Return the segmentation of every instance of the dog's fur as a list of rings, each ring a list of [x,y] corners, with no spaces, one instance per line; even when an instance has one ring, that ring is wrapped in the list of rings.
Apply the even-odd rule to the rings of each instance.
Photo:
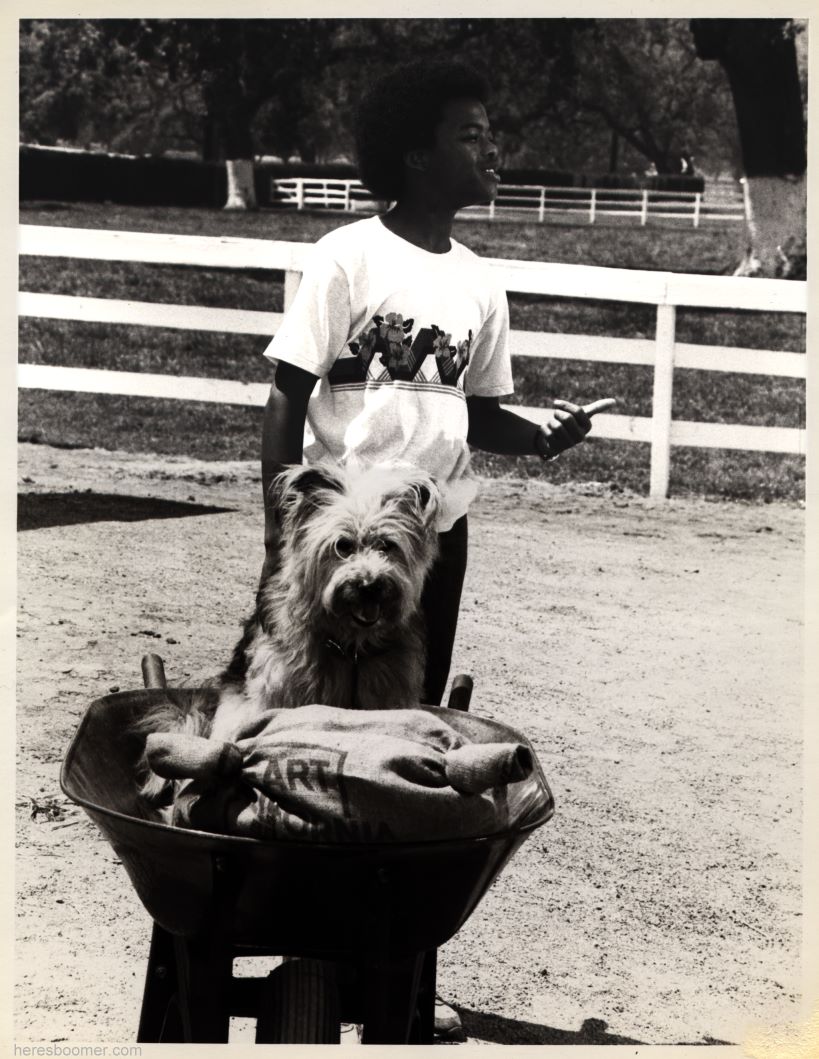
[[[400,468],[345,469],[335,466],[291,467],[273,481],[270,500],[278,523],[278,553],[275,571],[263,578],[254,612],[247,621],[228,668],[218,677],[216,703],[182,712],[170,700],[139,723],[142,732],[180,729],[228,741],[261,711],[317,703],[345,708],[373,709],[415,707],[423,697],[425,648],[420,601],[425,578],[436,556],[438,540],[434,522],[441,498],[432,480],[423,473]],[[166,785],[151,773],[142,788],[146,798],[155,798]]]

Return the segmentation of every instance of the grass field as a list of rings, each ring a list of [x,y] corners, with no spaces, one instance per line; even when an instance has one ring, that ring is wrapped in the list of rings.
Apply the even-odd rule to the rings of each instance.
[[[258,455],[261,410],[178,401],[20,391],[19,439],[50,444],[182,454],[210,459],[253,459]],[[738,225],[695,229],[465,221],[457,223],[455,237],[487,256],[715,274],[729,272],[737,256]],[[270,367],[261,355],[265,338],[23,319],[20,328],[20,361],[260,381],[270,379]],[[282,273],[40,258],[21,258],[20,290],[279,311],[282,306]],[[350,217],[327,213],[301,214],[270,211],[242,215],[217,211],[128,208],[82,204],[26,204],[20,223],[199,234],[229,235],[311,242]],[[804,384],[798,380],[683,370],[676,371],[673,417],[708,422],[730,422],[764,426],[805,426]],[[688,448],[672,449],[671,494],[763,500],[802,498],[805,460],[796,456]],[[546,406],[556,396],[585,400],[604,395],[617,397],[621,415],[650,415],[652,374],[649,367],[521,358],[515,361],[516,402]],[[483,474],[548,475],[551,480],[605,481],[620,489],[647,490],[649,446],[594,438],[545,471],[538,461],[475,454],[475,468]],[[628,337],[652,337],[654,329],[654,307],[513,295],[509,298],[512,326],[519,329]],[[805,351],[805,320],[798,315],[688,309],[678,312],[679,341],[778,350]]]

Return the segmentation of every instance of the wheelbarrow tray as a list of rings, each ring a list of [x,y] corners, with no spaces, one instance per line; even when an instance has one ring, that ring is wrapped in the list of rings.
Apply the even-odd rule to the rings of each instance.
[[[87,811],[115,849],[147,911],[160,926],[174,935],[191,938],[207,928],[218,890],[223,895],[225,874],[233,880],[231,935],[236,948],[327,957],[364,954],[371,945],[374,931],[383,937],[384,893],[389,894],[388,948],[396,954],[435,949],[451,938],[467,919],[493,881],[527,836],[553,816],[553,797],[537,762],[522,794],[526,808],[523,820],[505,831],[469,839],[363,844],[265,841],[177,828],[153,819],[137,797],[136,764],[142,751],[142,738],[129,731],[132,724],[147,709],[168,696],[163,688],[116,693],[96,699],[88,708],[68,749],[59,780],[64,793]],[[428,707],[452,726],[477,741],[528,741],[516,731],[486,718]],[[173,696],[186,705],[206,690],[174,689]]]

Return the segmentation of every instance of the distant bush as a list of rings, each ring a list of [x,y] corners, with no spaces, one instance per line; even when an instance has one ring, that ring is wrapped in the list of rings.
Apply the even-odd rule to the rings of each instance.
[[[503,184],[522,185],[537,185],[551,187],[563,187],[582,186],[582,175],[572,172],[530,167],[522,168],[506,167],[502,166],[500,171]]]
[[[618,190],[639,189],[644,185],[636,174],[632,175],[612,173],[607,173],[596,175],[583,175],[583,186],[591,188]]]
[[[656,175],[658,176],[644,177],[643,186],[653,191],[681,191],[693,193],[704,191],[705,183],[703,176],[667,175]]]
[[[118,155],[100,152],[22,145],[19,154],[20,200],[42,200],[101,202],[138,206],[171,206],[221,208],[227,199],[227,178],[223,162],[206,162],[193,158]],[[321,165],[264,162],[256,165],[255,180],[257,200],[261,206],[271,205],[271,180],[295,176],[315,177],[329,179],[353,179],[358,175],[354,165],[341,163]]]
[[[46,200],[108,202],[125,205],[145,206],[152,205],[218,207],[225,203],[227,192],[227,178],[224,164],[206,163],[193,159],[152,156],[138,157],[103,153],[21,146],[19,178],[21,200]]]
[[[693,194],[704,191],[705,182],[702,176],[673,175],[669,174],[650,176],[640,176],[633,174],[606,173],[595,175],[587,175],[583,177],[584,186],[610,190],[631,189],[658,191],[676,191],[689,192]]]
[[[20,196],[21,201],[43,200],[101,202],[137,206],[170,206],[220,208],[228,196],[225,163],[201,161],[197,159],[160,156],[133,156],[22,145],[19,156]],[[501,171],[504,186],[536,185],[557,188],[639,189],[645,187],[655,191],[703,191],[703,177],[669,176],[639,177],[621,174],[592,175],[536,168],[510,168]],[[313,164],[303,163],[263,162],[256,165],[255,182],[257,200],[260,206],[276,205],[276,196],[272,189],[273,180],[299,176],[323,179],[356,179],[357,167],[348,163]]]
[[[358,179],[357,167],[350,163],[305,163],[261,162],[256,169],[270,178],[281,179],[299,177],[325,179]]]

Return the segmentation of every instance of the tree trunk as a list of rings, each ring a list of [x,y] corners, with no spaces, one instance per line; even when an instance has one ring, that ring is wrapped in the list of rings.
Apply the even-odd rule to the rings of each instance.
[[[228,196],[224,209],[229,210],[257,210],[257,201],[255,192],[254,169],[254,163],[252,159],[226,159],[228,187]]]
[[[227,200],[223,208],[233,210],[255,210],[257,206],[254,177],[254,147],[250,128],[253,112],[249,104],[242,98],[236,98],[226,91],[219,91],[212,85],[208,94],[203,141],[203,154],[206,160],[225,162],[227,174]]]
[[[805,176],[807,163],[802,103],[794,41],[785,19],[763,19],[694,19],[691,24],[698,53],[702,59],[717,59],[725,69],[733,95],[743,159],[749,215],[746,252],[736,274],[804,278],[806,257],[806,199]]]
[[[612,130],[610,140],[609,163],[608,173],[616,173],[618,168],[619,154],[619,136],[616,130]]]
[[[748,234],[749,242],[742,260],[734,274],[745,276],[766,276],[806,279],[806,183],[804,175],[800,177],[780,176],[746,177],[746,202],[748,210]]]

